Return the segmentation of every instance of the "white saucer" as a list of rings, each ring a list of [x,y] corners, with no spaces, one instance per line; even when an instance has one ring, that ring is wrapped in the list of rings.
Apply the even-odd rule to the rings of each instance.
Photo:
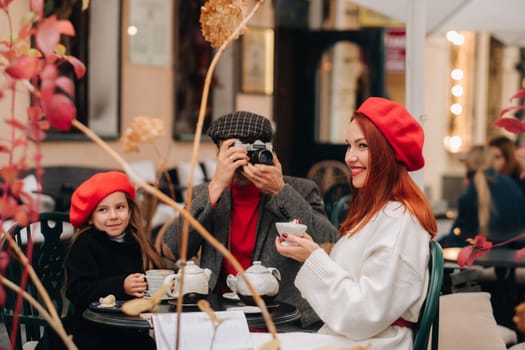
[[[166,295],[162,297],[161,300],[172,300],[177,298],[174,296],[170,296]],[[148,294],[143,297],[147,299],[151,298],[152,297]]]
[[[238,311],[236,310],[242,311],[247,314],[261,313],[261,309],[259,307],[255,306],[236,306],[234,307],[226,307],[227,311]]]
[[[236,292],[229,292],[228,293],[224,293],[222,296],[223,298],[234,301],[239,301],[240,299]]]

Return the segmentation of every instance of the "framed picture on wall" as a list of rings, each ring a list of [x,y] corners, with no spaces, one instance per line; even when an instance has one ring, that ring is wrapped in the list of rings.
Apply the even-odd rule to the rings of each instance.
[[[273,93],[274,43],[274,33],[273,29],[255,28],[247,28],[245,33],[242,37],[242,63],[241,86],[242,91],[246,93],[257,93],[269,95]]]

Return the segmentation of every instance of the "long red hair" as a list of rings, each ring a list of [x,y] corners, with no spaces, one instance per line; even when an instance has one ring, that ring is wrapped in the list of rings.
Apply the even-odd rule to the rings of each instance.
[[[426,197],[410,176],[405,165],[397,161],[392,147],[383,135],[367,117],[357,112],[351,119],[356,121],[363,133],[368,145],[369,157],[368,173],[365,186],[357,190],[351,183],[351,196],[349,213],[340,228],[340,234],[344,235],[348,233],[355,234],[365,226],[377,212],[381,210],[389,201],[397,201],[403,203],[408,210],[416,217],[424,229],[433,237],[437,231],[437,224],[431,208]]]

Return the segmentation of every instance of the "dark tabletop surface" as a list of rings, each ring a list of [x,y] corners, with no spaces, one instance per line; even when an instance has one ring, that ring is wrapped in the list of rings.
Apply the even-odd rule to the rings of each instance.
[[[83,312],[84,319],[100,324],[117,327],[140,329],[151,329],[152,326],[148,320],[139,316],[132,316],[126,315],[117,308],[106,309],[97,307],[93,304]],[[290,323],[296,321],[300,318],[300,314],[296,307],[286,303],[276,301],[267,304],[268,310],[273,321],[276,326]],[[215,311],[222,311],[234,306],[243,306],[244,304],[224,299],[224,298],[212,294],[207,297],[210,304]],[[250,329],[265,329],[266,325],[261,313],[246,313],[246,318]],[[175,301],[169,301],[165,300],[153,311],[159,313],[176,312]],[[196,305],[183,305],[183,312],[200,312]]]
[[[525,267],[525,258],[523,258],[518,261],[516,259],[516,254],[518,251],[518,249],[503,248],[495,248],[485,253],[474,261],[474,264],[482,266],[507,267]]]

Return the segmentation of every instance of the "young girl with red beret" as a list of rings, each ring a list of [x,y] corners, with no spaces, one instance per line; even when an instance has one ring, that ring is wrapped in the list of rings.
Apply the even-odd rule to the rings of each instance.
[[[382,98],[372,97],[365,101],[350,120],[346,140],[348,146],[345,157],[345,162],[351,170],[351,200],[349,212],[340,229],[340,238],[329,254],[307,236],[303,238],[288,235],[284,238],[277,237],[275,243],[277,250],[283,255],[304,263],[298,273],[294,283],[302,295],[312,306],[325,324],[318,332],[332,336],[334,340],[347,347],[359,345],[376,349],[412,349],[412,325],[418,321],[418,316],[426,296],[428,281],[429,241],[436,233],[436,223],[430,207],[423,193],[410,177],[409,172],[424,167],[422,151],[424,135],[421,126],[400,104]],[[299,244],[298,246],[282,245],[282,239]]]
[[[147,269],[163,267],[162,261],[143,231],[143,225],[139,210],[135,202],[135,188],[124,173],[117,171],[109,171],[94,175],[79,186],[72,195],[70,213],[70,221],[76,229],[66,262],[66,295],[74,306],[75,314],[65,322],[66,329],[72,334],[75,344],[81,349],[155,349],[155,343],[149,335],[138,331],[99,326],[83,319],[82,314],[89,304],[112,293],[118,301],[144,296],[147,286],[143,276]]]

